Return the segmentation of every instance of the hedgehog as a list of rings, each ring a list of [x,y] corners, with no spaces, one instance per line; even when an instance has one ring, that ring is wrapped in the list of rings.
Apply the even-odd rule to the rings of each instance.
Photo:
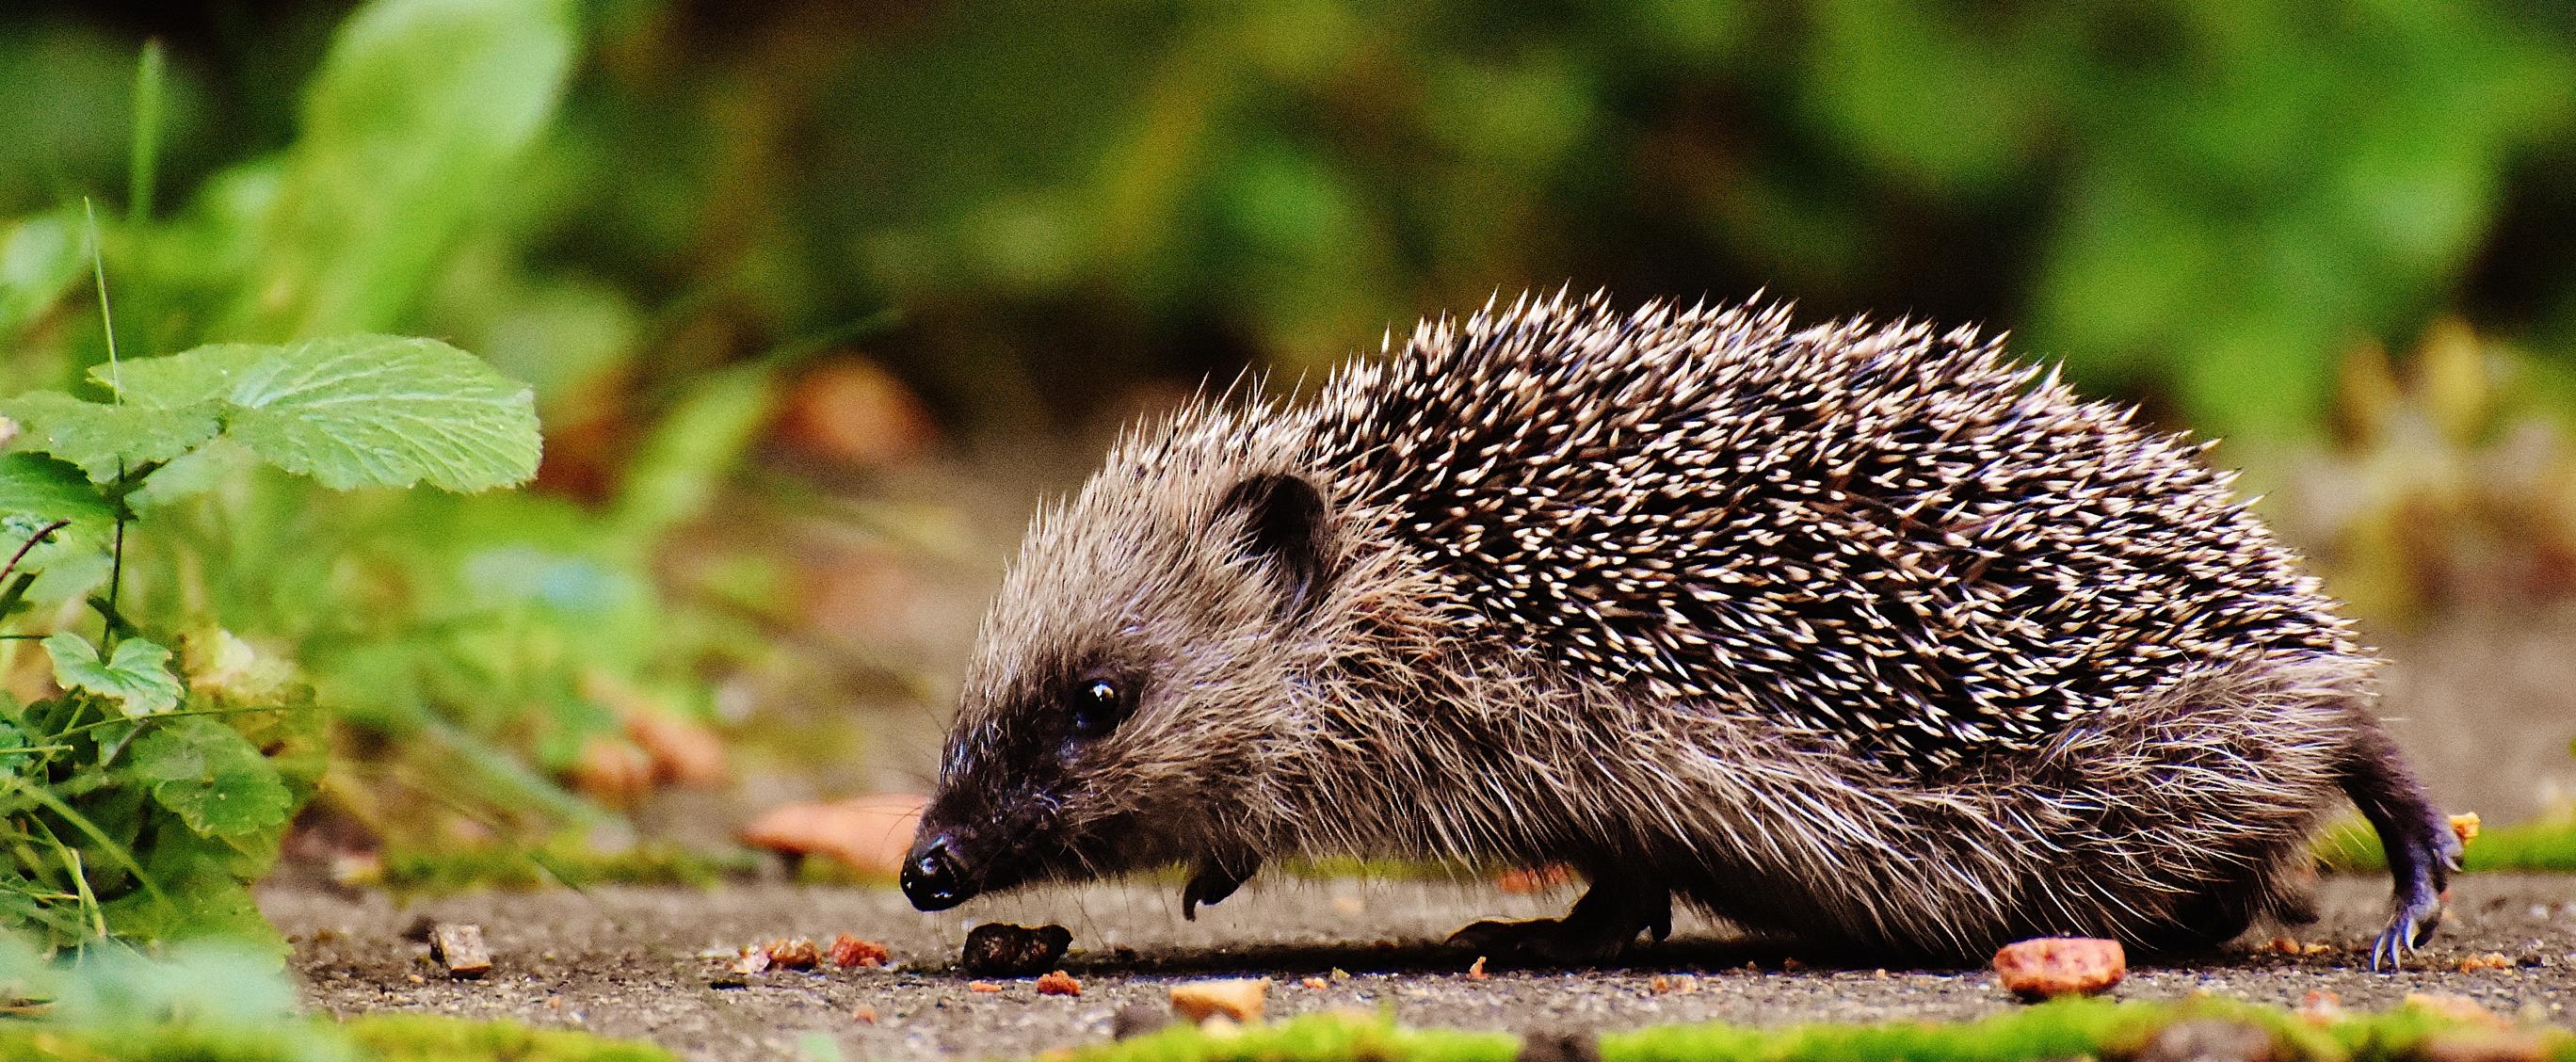
[[[2111,937],[2152,953],[2209,949],[2261,920],[2308,921],[2309,839],[2326,809],[2348,797],[2379,834],[2395,884],[2395,910],[2369,960],[2390,967],[2431,938],[2460,844],[2369,709],[2374,664],[2334,605],[2189,439],[2141,426],[2130,407],[2080,399],[2054,369],[2017,362],[1975,329],[1860,318],[1800,327],[1784,302],[1619,305],[1562,292],[1432,320],[1333,373],[1305,402],[1219,394],[1125,434],[1085,486],[1037,515],[985,620],[900,887],[924,911],[1026,884],[1183,865],[1182,915],[1227,898],[1267,860],[1355,856],[1476,867],[1566,865],[1587,884],[1563,918],[1473,923],[1451,939],[1482,954],[1539,963],[1596,963],[1669,932],[1674,898],[1749,932],[1921,961],[1976,960],[2005,942],[2041,935]]]

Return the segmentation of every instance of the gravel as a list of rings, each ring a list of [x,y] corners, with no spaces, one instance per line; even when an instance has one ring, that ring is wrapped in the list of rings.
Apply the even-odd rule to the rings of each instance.
[[[1555,915],[1573,895],[1507,896],[1480,882],[1261,881],[1192,923],[1179,918],[1177,885],[1104,885],[985,900],[963,912],[917,914],[894,891],[741,884],[712,891],[630,888],[469,895],[398,905],[386,897],[289,888],[267,892],[262,906],[290,936],[306,1002],[334,1015],[401,1010],[515,1019],[655,1041],[690,1059],[885,1059],[1018,1057],[1108,1038],[1113,1013],[1130,1004],[1164,1010],[1172,982],[1195,977],[1270,976],[1272,1018],[1335,1008],[1391,1008],[1405,1024],[1516,1031],[1614,1030],[1707,1019],[1746,1023],[1970,1018],[2016,1007],[1985,971],[1844,968],[1685,918],[1672,941],[1612,970],[1497,971],[1473,980],[1467,956],[1435,944],[1448,930],[1477,918]],[[2397,976],[2368,973],[2363,948],[2384,917],[2387,883],[2358,877],[2326,881],[2323,922],[2297,931],[2300,942],[2331,945],[2321,954],[2281,955],[2261,933],[2199,964],[2135,968],[2115,997],[2166,1000],[2199,991],[2295,1007],[2310,991],[2331,991],[2356,1010],[2394,1007],[2411,991],[2455,992],[2501,1012],[2567,1026],[2576,1016],[2576,876],[2488,874],[2459,880],[2445,929],[2421,961]],[[1031,979],[995,979],[1002,992],[974,992],[954,963],[970,926],[991,920],[1069,926],[1076,939],[1063,967],[1083,984],[1080,997],[1038,994]],[[844,931],[887,945],[893,968],[732,975],[728,970],[740,946],[783,936],[828,940]],[[496,964],[481,981],[452,981],[404,931],[422,919],[481,924]],[[2462,960],[2495,953],[2510,961],[2499,968],[2461,971]]]

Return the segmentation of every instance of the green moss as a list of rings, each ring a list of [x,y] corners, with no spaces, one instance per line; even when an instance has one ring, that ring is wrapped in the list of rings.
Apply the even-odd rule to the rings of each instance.
[[[380,884],[399,894],[442,894],[483,888],[526,889],[563,885],[578,887],[612,884],[712,886],[724,880],[753,873],[760,863],[757,855],[744,851],[703,852],[649,844],[620,852],[602,853],[576,840],[535,845],[498,845],[457,849],[396,851],[385,854]]]
[[[2174,1004],[2070,998],[1967,1023],[1896,1022],[1867,1025],[1816,1024],[1758,1028],[1718,1023],[1664,1026],[1605,1036],[1597,1043],[1603,1062],[1783,1062],[1794,1059],[1831,1059],[1840,1062],[1933,1062],[2131,1056],[2176,1021],[2207,1020],[2253,1025],[2272,1036],[2276,1058],[2342,1062],[2422,1057],[2433,1038],[2485,1039],[2501,1035],[2414,1007],[2319,1025],[2283,1010],[2215,998]],[[1069,1052],[1069,1062],[1151,1062],[1417,1060],[1501,1062],[1516,1056],[1520,1044],[1509,1034],[1401,1029],[1387,1018],[1326,1014],[1216,1036],[1188,1026]],[[2528,1029],[2512,1035],[2533,1037],[2544,1058],[2576,1062],[2576,1035],[2557,1029]]]
[[[44,1022],[0,1026],[0,1057],[19,1062],[423,1062],[672,1062],[672,1056],[656,1047],[573,1031],[536,1029],[516,1024],[413,1015],[363,1017],[340,1025],[318,1018],[267,1024],[118,1024],[67,1029]]]
[[[670,1053],[649,1044],[611,1039],[577,1031],[535,1028],[505,1021],[473,1021],[421,1015],[377,1015],[354,1019],[339,1028],[371,1058],[390,1062],[674,1062]]]
[[[1148,1035],[1075,1049],[1070,1062],[1197,1062],[1201,1060],[1262,1060],[1266,1062],[1338,1062],[1342,1060],[1422,1060],[1426,1062],[1507,1062],[1514,1057],[1520,1044],[1514,1035],[1439,1029],[1408,1029],[1397,1026],[1388,1018],[1321,1013],[1273,1024],[1251,1026],[1230,1034],[1212,1034],[1182,1023]]]
[[[2463,860],[2466,871],[2576,872],[2576,820],[2558,818],[2484,830],[2465,850]],[[2346,872],[2381,872],[2387,865],[2377,836],[2365,823],[2350,821],[2329,829],[2316,844],[2317,857],[2331,869]]]

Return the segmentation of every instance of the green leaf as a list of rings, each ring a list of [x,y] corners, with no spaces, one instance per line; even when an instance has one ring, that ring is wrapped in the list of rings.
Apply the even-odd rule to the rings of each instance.
[[[118,701],[127,716],[136,718],[160,714],[176,707],[184,689],[166,665],[171,655],[168,649],[142,638],[128,638],[117,645],[110,658],[102,662],[96,649],[86,640],[67,631],[45,638],[43,644],[53,662],[58,683],[68,689],[82,689]]]
[[[491,223],[496,207],[517,191],[511,179],[556,112],[577,49],[576,11],[570,0],[380,0],[360,6],[341,26],[306,92],[298,139],[290,149],[251,275],[238,285],[241,300],[217,327],[219,334],[276,339],[388,328],[408,316],[463,236]]]
[[[11,445],[17,450],[47,453],[80,466],[92,481],[104,483],[117,477],[124,469],[179,457],[214,436],[222,427],[211,404],[169,408],[93,403],[56,391],[32,391],[0,403],[0,414],[18,422],[22,433]]]
[[[78,468],[52,457],[33,453],[0,453],[0,564],[25,545],[16,571],[47,573],[29,593],[30,600],[49,601],[76,596],[107,572],[106,548],[114,523],[114,508]],[[57,528],[45,542],[31,543],[34,536],[58,521],[69,521],[69,527]]]
[[[220,837],[244,837],[284,826],[294,802],[277,769],[246,738],[230,727],[201,716],[172,717],[135,742],[130,751],[132,768],[137,777],[150,785],[154,799],[201,835]]]
[[[75,286],[87,261],[78,234],[77,211],[58,211],[26,217],[9,228],[5,236],[0,236],[0,331],[13,331],[47,311]]]
[[[14,452],[0,455],[0,514],[19,515],[45,520],[72,520],[75,524],[113,522],[114,511],[103,494],[73,466],[62,461],[29,453]]]
[[[32,744],[22,728],[4,720],[0,720],[0,779],[17,775],[26,764],[31,761],[32,754],[25,751]]]
[[[220,409],[226,434],[270,462],[338,489],[372,486],[403,487],[423,482],[459,492],[514,485],[533,477],[541,448],[530,388],[506,378],[473,356],[437,340],[369,335],[312,340],[280,345],[216,344],[165,357],[125,362],[121,369],[122,395],[133,404],[167,410]],[[92,377],[108,384],[106,366],[93,367]]]

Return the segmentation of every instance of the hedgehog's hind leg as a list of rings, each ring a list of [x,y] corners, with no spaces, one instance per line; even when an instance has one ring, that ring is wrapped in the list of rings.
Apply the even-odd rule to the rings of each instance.
[[[2388,737],[2366,718],[2341,767],[2340,784],[2379,834],[2394,884],[2395,912],[2389,925],[2374,942],[2370,959],[2373,970],[2400,965],[2405,951],[2428,943],[2442,916],[2442,895],[2450,872],[2458,869],[2462,845]]]
[[[1671,901],[1668,889],[1627,878],[1595,875],[1589,888],[1564,918],[1521,921],[1479,921],[1451,934],[1448,943],[1501,959],[1568,964],[1588,962],[1614,956],[1632,944],[1640,932],[1650,933],[1658,943],[1670,935]]]

